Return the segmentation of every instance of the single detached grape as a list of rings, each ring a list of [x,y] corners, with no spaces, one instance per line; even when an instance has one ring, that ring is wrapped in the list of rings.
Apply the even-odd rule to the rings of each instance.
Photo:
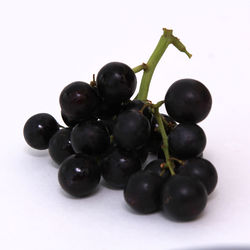
[[[24,137],[27,143],[28,144],[33,148],[41,150],[46,149],[48,148],[49,142],[49,141],[54,134],[59,130],[59,126],[57,122],[54,118],[54,117],[49,114],[45,113],[39,113],[29,118],[25,124],[24,127],[23,131]]]
[[[150,174],[152,173],[144,171],[140,171],[130,176],[127,185],[124,190],[124,197],[127,203],[135,210],[140,213],[151,213],[157,211],[160,207],[160,200],[161,190],[163,183],[163,179],[155,174]]]
[[[166,94],[165,99],[165,106],[168,113],[172,118],[178,122],[183,123],[188,122],[193,123],[197,123],[201,121],[206,118],[206,117],[210,111],[212,104],[212,99],[209,90],[200,82],[196,80],[190,79],[183,79],[177,81],[171,85]]]
[[[133,94],[136,88],[137,82],[135,74],[131,68],[124,63],[116,62],[111,62],[102,67],[97,76],[97,85],[98,91],[101,97],[106,101],[112,103],[120,103],[128,100]]]
[[[110,138],[107,130],[102,123],[94,120],[90,120],[88,121],[84,121],[76,125],[73,129],[71,133],[71,140],[72,146],[75,152],[78,153],[84,153],[92,155],[97,155],[103,153],[110,144]]]
[[[58,175],[58,179],[61,186],[65,191],[73,196],[78,197],[82,197],[86,196],[90,194],[95,190],[99,183],[100,179],[100,169],[98,165],[97,166],[97,161],[89,156],[81,154],[76,154],[69,157],[63,161],[60,167]]]
[[[212,163],[205,159],[199,158],[193,158],[186,161],[185,162],[179,169],[179,170],[178,174],[180,175],[193,177],[202,182],[202,183],[206,188],[208,194],[210,194],[214,189],[217,183],[218,177],[217,172],[215,168]]]
[[[116,123],[114,127],[114,138],[118,145],[122,148],[126,150],[131,150],[142,147],[142,146],[146,144],[149,138],[150,134],[150,124],[148,120],[144,115],[139,112],[135,110],[129,110],[121,113],[118,117]]]
[[[207,201],[207,193],[206,189],[202,183],[192,178],[185,176],[181,176],[175,175],[170,178],[164,185],[162,193],[162,206],[163,212],[166,216],[176,220],[183,221],[191,220],[196,218],[202,212],[206,205]]]
[[[70,117],[70,120],[77,120],[77,121],[89,119],[91,117],[97,106],[99,101],[99,99],[92,87],[88,84],[84,82],[73,82],[65,87],[62,91],[60,95],[60,103],[62,111],[62,112],[65,116],[66,117]]]
[[[168,137],[169,146],[170,154],[175,157],[183,160],[195,157],[203,152],[204,149],[206,145],[206,137],[204,132],[201,127],[195,124],[180,124],[174,128],[170,133]]]
[[[102,169],[102,175],[104,179],[111,187],[118,188],[124,188],[127,183],[128,180],[131,175],[141,169],[141,164],[139,158],[132,152],[127,152],[117,149],[119,148],[114,148],[114,150],[103,159],[100,164]]]
[[[49,153],[51,157],[57,164],[61,164],[61,162],[71,155],[75,153],[72,147],[70,137],[71,133],[71,129],[65,128],[67,129],[62,129],[56,132],[52,137],[49,142]]]
[[[166,168],[163,172],[163,168],[161,168],[161,164],[165,162],[165,160],[161,159],[156,159],[158,160],[154,160],[147,164],[145,168],[144,167],[144,171],[154,174],[155,174],[159,176],[165,180],[163,181],[165,181],[170,178],[171,175],[169,170],[167,169]]]

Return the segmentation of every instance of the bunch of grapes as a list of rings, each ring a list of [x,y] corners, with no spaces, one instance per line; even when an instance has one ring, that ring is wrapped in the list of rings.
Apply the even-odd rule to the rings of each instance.
[[[123,189],[125,201],[139,213],[151,213],[161,209],[166,216],[182,221],[194,219],[202,212],[206,205],[208,196],[214,189],[217,183],[217,173],[212,163],[202,157],[206,143],[206,137],[204,131],[196,124],[205,119],[211,109],[212,99],[208,90],[201,82],[191,79],[182,79],[172,84],[166,93],[165,100],[154,104],[147,100],[147,96],[150,80],[146,74],[152,74],[159,59],[159,54],[153,53],[148,63],[132,69],[126,64],[119,62],[111,62],[102,67],[94,80],[90,84],[83,82],[74,82],[66,86],[62,91],[59,98],[62,118],[67,127],[60,126],[53,117],[46,113],[37,114],[28,119],[23,130],[25,140],[31,147],[41,150],[47,149],[52,159],[59,165],[58,179],[61,186],[66,192],[75,197],[84,197],[92,194],[99,184],[101,177],[106,181],[108,187]],[[161,39],[173,44],[181,51],[188,53],[182,43],[165,29]],[[137,85],[137,81],[135,73],[142,69],[144,73],[138,94],[134,101],[130,99],[134,93]],[[149,155],[155,155],[155,159],[145,166],[145,162]],[[165,106],[168,115],[158,113],[161,105]],[[150,67],[153,59],[157,61],[154,67]]]

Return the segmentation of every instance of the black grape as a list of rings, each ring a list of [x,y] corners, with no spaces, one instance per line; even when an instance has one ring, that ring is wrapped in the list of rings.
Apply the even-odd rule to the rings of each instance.
[[[151,213],[159,210],[160,206],[160,200],[161,190],[163,183],[163,179],[157,175],[144,171],[139,171],[131,176],[128,181],[127,185],[124,190],[124,197],[129,206],[135,210],[140,213]]]
[[[69,157],[65,160],[61,164],[58,175],[58,179],[61,186],[65,191],[73,196],[78,197],[82,197],[86,196],[90,194],[95,190],[99,183],[100,179],[100,169],[95,159],[89,156],[81,154],[76,154]]]
[[[181,176],[175,175],[170,178],[164,185],[162,193],[162,206],[163,212],[166,216],[171,218],[175,220],[184,221],[192,220],[199,216],[205,207],[207,202],[207,193],[206,189],[202,183],[192,178],[185,176]]]
[[[206,136],[202,128],[195,124],[180,124],[174,128],[170,133],[168,137],[169,146],[170,154],[175,157],[179,159],[183,159],[183,160],[195,157],[201,154],[203,151],[206,145]]]
[[[47,149],[49,145],[49,141],[54,134],[59,130],[59,126],[57,122],[54,118],[54,117],[49,114],[45,113],[41,113],[34,115],[28,119],[24,126],[23,133],[25,139],[27,143],[28,144],[33,148],[41,150],[46,149]]]
[[[185,161],[184,165],[181,166],[178,173],[179,175],[188,176],[195,178],[203,183],[207,190],[208,195],[209,194],[215,189],[218,179],[217,171],[216,170],[212,163],[205,159],[199,158],[193,158],[186,161]]]
[[[71,155],[75,153],[72,147],[70,137],[71,133],[71,129],[65,128],[66,129],[61,129],[55,133],[52,137],[49,142],[49,153],[51,157],[57,164],[61,164],[61,162]]]
[[[133,94],[136,88],[137,82],[135,74],[131,68],[124,63],[116,62],[111,62],[102,67],[97,76],[97,87],[99,95],[106,101],[112,103],[120,103],[128,100]]]
[[[60,103],[62,111],[65,117],[68,117],[78,121],[82,120],[86,120],[93,116],[93,112],[95,111],[97,106],[99,102],[99,99],[92,87],[88,84],[84,82],[81,82],[77,81],[79,82],[74,82],[66,86],[62,91],[60,95]]]
[[[141,164],[139,158],[132,152],[126,152],[117,148],[113,148],[115,149],[103,159],[100,164],[102,169],[102,175],[104,179],[111,187],[118,188],[124,188],[127,183],[128,180],[131,175],[141,169]]]
[[[123,112],[118,116],[118,117],[114,127],[114,138],[116,143],[122,148],[126,150],[130,150],[137,149],[141,147],[146,144],[149,138],[150,134],[150,124],[148,120],[144,115],[139,112],[135,110],[128,110]]]
[[[71,133],[71,140],[72,146],[75,152],[78,153],[84,153],[92,155],[97,155],[102,153],[109,147],[110,143],[110,138],[107,130],[105,126],[100,122],[94,120],[90,120],[88,121],[84,121],[76,125],[73,129]]]
[[[206,118],[206,117],[210,111],[212,104],[212,100],[211,95],[208,89],[200,82],[196,80],[190,79],[183,79],[177,81],[171,85],[166,94],[165,99],[165,106],[168,113],[172,118],[178,122],[183,123],[189,122],[190,123],[197,123],[201,121]]]

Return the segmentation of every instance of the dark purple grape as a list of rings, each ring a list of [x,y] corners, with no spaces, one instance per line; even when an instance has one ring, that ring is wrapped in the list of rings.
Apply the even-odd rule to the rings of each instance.
[[[202,128],[195,124],[180,124],[174,128],[170,133],[168,137],[169,146],[170,154],[175,157],[183,160],[192,158],[202,153],[206,145],[206,136]]]
[[[178,175],[179,174],[180,175],[192,177],[202,182],[202,184],[206,187],[207,191],[208,195],[209,194],[214,190],[217,183],[218,177],[217,172],[215,168],[212,163],[205,159],[198,158],[194,158],[186,161],[185,162],[179,169]]]
[[[102,123],[94,120],[89,120],[91,121],[84,121],[76,125],[73,129],[71,133],[71,140],[72,146],[75,152],[78,153],[84,153],[92,155],[97,155],[103,153],[109,147],[110,143],[110,138],[107,130]]]
[[[66,158],[75,153],[72,147],[70,137],[71,133],[71,129],[66,129],[61,129],[55,133],[52,137],[49,142],[49,153],[51,157],[57,164],[61,164]]]
[[[196,80],[190,79],[183,79],[177,81],[171,85],[166,94],[165,99],[165,106],[168,113],[172,118],[178,122],[183,123],[189,122],[190,123],[197,123],[201,121],[206,118],[206,117],[210,111],[212,104],[212,99],[209,90],[200,82]]]
[[[129,206],[135,210],[140,213],[151,213],[159,210],[160,206],[160,200],[161,190],[163,183],[163,179],[156,175],[148,172],[140,171],[130,176],[127,185],[124,190],[124,197]]]
[[[122,148],[126,150],[132,150],[137,149],[141,147],[146,144],[149,138],[150,134],[150,124],[148,120],[144,115],[139,112],[135,110],[129,110],[121,113],[118,117],[114,127],[114,139],[117,144]]]
[[[27,143],[28,144],[33,148],[41,150],[46,149],[48,148],[49,142],[49,141],[54,134],[59,130],[59,126],[57,122],[54,118],[54,117],[49,114],[45,113],[41,113],[34,115],[28,119],[24,126],[23,133],[25,139]]]
[[[58,175],[58,179],[61,186],[65,191],[73,196],[78,197],[82,197],[86,196],[90,194],[95,190],[99,183],[100,179],[100,169],[95,159],[89,156],[81,154],[76,154],[69,157],[63,161],[60,167]]]
[[[62,111],[67,121],[67,117],[71,120],[78,121],[82,120],[86,120],[90,118],[98,105],[99,99],[92,87],[88,84],[84,82],[73,82],[65,87],[62,91],[60,95],[60,103]]]
[[[102,175],[104,179],[111,187],[118,188],[124,188],[127,183],[128,180],[131,175],[141,169],[141,164],[139,159],[134,153],[130,152],[126,152],[118,149],[119,148],[114,148],[114,150],[103,159],[100,164],[102,169]]]
[[[136,88],[137,82],[135,74],[131,68],[124,63],[116,62],[111,62],[102,67],[97,76],[97,85],[98,91],[101,97],[106,101],[112,103],[120,103],[129,100],[133,94]]]
[[[207,193],[206,189],[202,183],[190,177],[174,175],[164,185],[162,193],[162,206],[163,212],[166,216],[171,218],[175,220],[184,221],[192,220],[199,216],[205,207],[207,202]]]
[[[163,172],[163,168],[161,168],[161,164],[165,162],[165,160],[161,159],[157,159],[159,160],[154,160],[147,164],[147,165],[144,169],[144,171],[154,174],[158,175],[159,176],[164,179],[165,182],[168,178],[170,178],[171,175],[169,170],[167,169],[164,170],[164,172]]]

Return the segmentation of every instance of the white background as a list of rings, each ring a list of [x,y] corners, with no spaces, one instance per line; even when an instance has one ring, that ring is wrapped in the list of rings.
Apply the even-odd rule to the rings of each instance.
[[[250,246],[250,166],[249,162],[250,146],[250,102],[249,95],[250,75],[250,1],[169,1],[163,0],[145,1],[110,1],[59,0],[27,1],[0,0],[0,22],[1,146],[0,189],[0,248],[5,250],[90,249],[126,250],[173,249],[190,249],[214,246]],[[149,99],[155,102],[163,99],[167,88],[176,80],[188,77],[200,80],[209,88],[213,98],[213,108],[207,119],[199,124],[205,131],[208,139],[205,155],[218,169],[219,181],[216,191],[209,197],[206,209],[200,218],[192,222],[180,223],[167,220],[159,213],[148,215],[137,215],[127,208],[123,199],[122,191],[110,190],[101,185],[96,195],[83,199],[74,199],[62,192],[57,181],[57,167],[51,161],[46,151],[37,151],[30,148],[25,144],[22,133],[24,123],[31,115],[41,112],[49,112],[61,123],[58,97],[63,87],[73,81],[80,80],[89,82],[94,74],[105,64],[111,61],[122,61],[133,67],[147,60],[161,36],[163,27],[171,28],[193,55],[192,59],[170,46],[161,60],[153,78]],[[140,82],[141,74],[137,75]]]

